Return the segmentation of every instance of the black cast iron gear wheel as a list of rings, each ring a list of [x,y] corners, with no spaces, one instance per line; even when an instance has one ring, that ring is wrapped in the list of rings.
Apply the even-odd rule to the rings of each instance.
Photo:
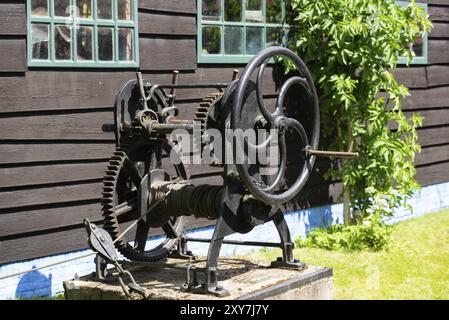
[[[153,150],[154,146],[149,144],[143,144],[130,151],[119,147],[114,153],[110,159],[107,166],[106,174],[103,179],[102,205],[102,209],[104,220],[104,229],[108,231],[115,243],[117,250],[127,258],[133,261],[154,262],[165,259],[177,242],[177,238],[168,236],[159,244],[149,250],[145,250],[145,245],[150,227],[143,218],[137,225],[136,230],[135,246],[132,246],[127,240],[128,233],[117,241],[116,240],[125,229],[128,224],[140,218],[141,214],[138,210],[137,205],[137,196],[138,188],[136,188],[146,171],[160,167],[160,163],[156,164],[146,165],[147,169],[137,167],[143,163],[142,159],[133,159],[134,155],[150,154],[153,160],[155,159]],[[162,228],[166,234],[182,234],[184,226],[184,221],[183,217],[169,218]],[[175,168],[178,175],[181,179],[186,179],[185,168],[181,164]],[[169,152],[172,148],[165,143],[162,148]],[[125,228],[121,228],[121,224],[125,224]],[[138,240],[140,236],[140,243]]]
[[[220,102],[223,96],[223,92],[215,92],[217,93],[212,93],[203,98],[199,105],[196,109],[194,121],[201,124],[201,137],[203,138],[206,131],[208,127],[208,123],[210,112],[215,105]]]

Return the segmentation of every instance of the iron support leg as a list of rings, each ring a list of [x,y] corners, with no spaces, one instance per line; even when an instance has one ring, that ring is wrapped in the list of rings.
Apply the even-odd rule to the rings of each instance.
[[[94,259],[96,271],[95,270],[96,278],[99,280],[104,281],[107,276],[107,262],[97,254]]]
[[[293,258],[293,249],[294,245],[292,241],[289,229],[284,217],[283,213],[280,211],[274,215],[273,221],[279,234],[281,242],[283,255],[282,257],[278,257],[277,260],[272,262],[271,265],[272,267],[291,268],[301,270],[305,267],[305,264],[296,259]]]
[[[192,252],[188,250],[187,243],[187,239],[185,235],[183,234],[182,236],[178,238],[177,243],[177,249],[175,250],[171,253],[169,255],[170,258],[180,259],[195,260],[195,257]]]
[[[223,242],[224,238],[228,235],[235,233],[225,220],[224,218],[226,214],[233,214],[228,212],[228,209],[224,203],[220,209],[221,213],[217,221],[216,226],[211,240],[208,252],[206,268],[206,282],[202,284],[202,288],[205,293],[210,293],[215,295],[221,297],[229,295],[228,291],[222,287],[218,285],[218,259]]]

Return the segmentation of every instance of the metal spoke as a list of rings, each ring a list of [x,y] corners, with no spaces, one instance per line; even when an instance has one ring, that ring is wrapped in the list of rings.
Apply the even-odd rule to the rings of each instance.
[[[140,252],[144,252],[147,239],[148,238],[149,226],[144,220],[140,220],[137,224],[135,239],[134,248],[135,248]]]
[[[309,146],[308,138],[307,135],[306,131],[300,122],[295,119],[291,118],[286,118],[286,122],[289,127],[293,127],[300,135],[302,141],[305,147]]]
[[[262,80],[265,69],[271,57],[266,60],[260,65],[257,77],[256,88],[256,93],[259,108],[262,114],[265,118],[267,120],[272,124],[273,124],[274,120],[273,116],[271,114],[266,108],[264,102],[262,90]]]
[[[135,198],[132,198],[120,204],[114,208],[115,213],[117,217],[121,217],[137,209],[137,202]]]
[[[285,97],[288,91],[293,85],[298,84],[305,88],[309,95],[310,93],[310,87],[306,79],[298,76],[297,76],[289,78],[287,81],[285,81],[280,90],[278,98],[276,103],[276,107],[275,111],[271,115],[274,119],[279,116],[285,115],[284,114],[283,110]]]
[[[269,145],[272,139],[271,133],[266,140],[258,144],[253,144],[249,141],[248,141],[247,137],[244,137],[245,147],[245,148],[248,147],[248,150],[255,151],[266,149],[268,145]]]
[[[133,183],[136,187],[140,186],[141,180],[141,178],[137,170],[132,162],[127,158],[125,158],[124,163],[124,169],[128,175],[131,179]]]
[[[287,158],[285,135],[280,135],[280,151],[281,161],[279,169],[275,180],[271,185],[266,188],[262,188],[263,191],[267,192],[271,192],[275,190],[279,185],[282,182],[286,168]]]
[[[168,238],[173,239],[174,239],[178,238],[178,234],[174,228],[174,227],[171,221],[169,220],[166,224],[162,226],[163,231],[165,232]]]

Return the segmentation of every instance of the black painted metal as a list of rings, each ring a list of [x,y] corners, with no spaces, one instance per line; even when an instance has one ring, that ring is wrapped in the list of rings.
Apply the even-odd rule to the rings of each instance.
[[[286,202],[294,198],[301,190],[311,173],[316,156],[310,155],[304,163],[301,173],[291,187],[282,193],[274,192],[285,172],[287,151],[286,149],[285,134],[288,127],[295,129],[300,135],[304,148],[317,149],[319,141],[320,119],[318,98],[311,74],[301,59],[289,49],[281,47],[271,47],[262,51],[251,60],[242,73],[236,89],[234,105],[231,114],[231,128],[246,130],[247,122],[243,116],[247,111],[249,104],[246,97],[251,78],[254,72],[259,68],[256,85],[257,101],[260,111],[265,119],[269,124],[271,129],[277,129],[281,146],[281,163],[277,178],[271,186],[261,187],[250,173],[247,165],[237,163],[236,167],[241,180],[254,196],[265,203],[276,205]],[[264,105],[261,86],[263,73],[268,62],[275,57],[283,57],[290,60],[295,66],[299,76],[294,76],[285,81],[280,90],[278,99],[276,103],[276,110],[271,114]],[[313,109],[313,129],[309,136],[299,121],[284,114],[284,99],[287,92],[293,85],[300,85],[306,90],[309,101],[308,107]],[[233,152],[241,152],[239,149]]]
[[[178,84],[179,73],[174,72],[172,84],[153,84],[143,79],[139,72],[136,80],[128,81],[117,95],[115,106],[116,138],[118,149],[109,162],[104,180],[103,203],[104,225],[120,252],[133,261],[158,264],[168,256],[189,259],[194,258],[187,246],[188,242],[209,242],[204,284],[196,283],[196,270],[192,270],[195,279],[191,281],[191,270],[187,270],[186,290],[224,296],[229,293],[218,284],[218,259],[222,244],[273,247],[281,248],[283,253],[271,266],[302,269],[304,264],[293,258],[293,244],[287,224],[279,205],[294,198],[300,191],[310,174],[315,160],[315,155],[325,155],[317,150],[319,135],[319,111],[317,94],[310,74],[302,60],[289,49],[278,47],[272,47],[262,51],[251,60],[238,81],[234,72],[231,83],[193,84]],[[182,162],[167,137],[175,129],[186,129],[190,132],[199,121],[202,130],[213,128],[224,133],[225,129],[277,129],[280,145],[281,160],[276,177],[272,180],[258,180],[254,173],[260,164],[223,164],[223,186],[195,185],[188,181]],[[269,112],[264,103],[262,91],[262,79],[267,63],[279,56],[290,59],[297,68],[279,87],[279,93],[274,112]],[[287,151],[286,136],[290,128],[297,132],[305,161],[298,177],[286,191],[280,192],[279,188],[285,181]],[[195,119],[177,119],[178,110],[175,105],[176,89],[202,89],[206,88],[219,90],[205,97],[198,107]],[[227,235],[249,232],[256,226],[270,221],[274,223],[280,238],[280,243],[224,240]],[[302,88],[306,106],[295,104],[294,108],[309,107],[313,118],[309,131],[283,106],[288,92],[298,86]],[[183,231],[183,219],[186,215],[217,220],[212,239],[188,238]],[[149,229],[161,227],[167,237],[156,247],[145,250]],[[233,147],[233,157],[246,156],[245,150],[263,147],[274,137],[270,136],[266,141],[255,145],[245,139],[244,146]],[[133,246],[123,237],[130,227],[121,234],[120,224],[125,224],[137,225]],[[170,155],[178,178],[172,181],[161,160]],[[257,70],[256,82],[251,80],[252,74]],[[331,156],[339,156],[334,152]]]
[[[231,240],[223,240],[223,244],[239,245],[248,246],[268,247],[277,248],[283,248],[282,244],[278,243],[268,242],[243,241]],[[211,239],[201,238],[195,238],[187,237],[186,240],[192,242],[210,243],[212,241]]]

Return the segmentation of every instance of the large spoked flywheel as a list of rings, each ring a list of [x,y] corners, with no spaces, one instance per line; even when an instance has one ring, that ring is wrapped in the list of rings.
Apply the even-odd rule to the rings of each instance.
[[[245,140],[245,148],[234,148],[234,157],[236,161],[236,167],[240,178],[250,192],[259,200],[267,204],[278,205],[291,200],[300,192],[310,175],[315,161],[315,156],[307,154],[308,149],[317,149],[319,141],[320,119],[318,98],[311,74],[302,60],[289,49],[280,47],[271,47],[263,50],[251,60],[244,70],[235,88],[235,94],[231,116],[231,129],[245,131],[259,127],[259,123],[271,134],[262,142],[252,143]],[[285,60],[289,60],[294,67],[291,77],[284,81],[280,87],[273,111],[269,110],[264,100],[262,89],[262,84],[266,67],[276,57],[281,57]],[[255,153],[267,148],[275,140],[279,156],[276,175],[268,183],[260,178],[260,174],[252,171],[253,166],[250,165],[249,156],[245,156],[245,152],[251,152]],[[298,159],[305,158],[299,165],[299,169],[290,185],[285,186],[285,181],[290,179],[288,172],[288,157],[290,153],[290,159],[295,153]],[[308,122],[310,129],[306,131],[307,125],[296,115],[301,109],[305,109],[310,115]],[[295,92],[301,93],[301,97],[290,101],[290,106],[286,103],[287,97]],[[252,81],[255,76],[256,82]]]
[[[164,168],[162,159],[174,154],[170,145],[164,139],[157,142],[144,142],[133,145],[131,149],[118,149],[111,158],[103,182],[103,190],[102,207],[104,219],[104,227],[111,235],[116,247],[124,256],[133,261],[155,262],[164,259],[175,245],[178,237],[183,232],[184,224],[183,217],[166,218],[155,215],[151,207],[149,196],[150,183],[155,179],[167,181],[174,178],[187,179],[185,169],[180,161],[175,165],[168,161],[170,168]],[[166,233],[155,245],[147,249],[147,242],[151,229],[161,228],[163,232],[158,232],[154,234]],[[137,220],[140,220],[123,237],[117,238]]]

